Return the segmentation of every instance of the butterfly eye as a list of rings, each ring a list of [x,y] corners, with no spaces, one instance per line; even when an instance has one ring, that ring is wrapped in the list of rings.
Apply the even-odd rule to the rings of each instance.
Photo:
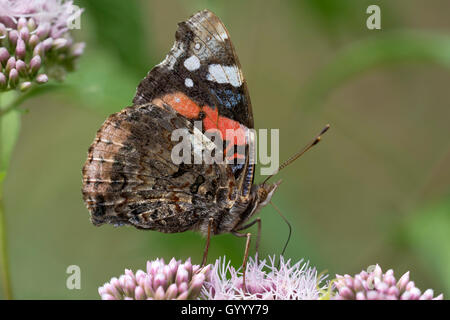
[[[196,50],[200,50],[202,45],[200,44],[202,43],[196,42],[194,46],[194,47]]]

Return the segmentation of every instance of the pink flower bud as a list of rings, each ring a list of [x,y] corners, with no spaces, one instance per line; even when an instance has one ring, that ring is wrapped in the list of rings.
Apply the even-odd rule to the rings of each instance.
[[[26,43],[28,41],[30,37],[30,33],[27,27],[23,27],[22,29],[19,29],[19,38],[23,39]]]
[[[191,260],[189,257],[184,264],[184,267],[187,272],[188,272],[189,276],[192,276],[192,265]]]
[[[37,35],[33,34],[32,36],[31,34],[29,41],[28,40],[28,44],[32,50],[33,49],[36,47],[36,46],[40,41],[39,37]]]
[[[4,24],[2,23],[0,23],[0,40],[5,38],[7,34],[7,30]]]
[[[101,297],[102,300],[116,300],[116,298],[111,295],[107,294],[103,294]]]
[[[163,287],[165,288],[167,284],[167,279],[165,274],[163,273],[159,273],[155,275],[153,283],[153,288],[155,289],[159,287]]]
[[[154,299],[157,300],[163,300],[165,297],[165,291],[163,287],[161,286],[157,288],[154,295]]]
[[[30,32],[34,31],[36,28],[36,23],[34,19],[33,18],[29,18],[27,24],[27,26]]]
[[[45,74],[41,74],[36,77],[36,82],[39,84],[43,84],[48,82],[48,76]]]
[[[18,19],[17,25],[17,29],[19,30],[23,28],[26,28],[27,26],[27,19],[23,17],[22,17]]]
[[[39,70],[41,66],[41,61],[42,61],[40,56],[38,55],[37,55],[33,57],[30,62],[30,73],[33,75],[35,75]]]
[[[24,81],[26,82],[22,82],[19,86],[20,91],[24,92],[31,88],[32,84],[30,81]]]
[[[19,81],[19,75],[16,69],[11,69],[10,73],[9,74],[9,84],[11,88],[15,88],[17,85]]]
[[[54,42],[55,41],[51,38],[48,38],[46,39],[42,42],[43,50],[46,52],[50,50],[51,49]]]
[[[141,287],[137,287],[136,286],[134,295],[136,300],[145,300],[146,297],[144,289]]]
[[[366,300],[366,296],[365,296],[364,292],[357,292],[356,296],[356,300]]]
[[[64,38],[59,38],[55,40],[54,39],[52,46],[53,49],[57,50],[61,50],[65,48],[67,48],[68,42],[68,40]]]
[[[33,56],[43,56],[45,50],[44,50],[42,42],[39,43],[34,47],[33,52]]]
[[[14,57],[10,57],[7,62],[5,67],[5,71],[8,75],[10,71],[15,68],[16,64],[16,61]]]
[[[17,60],[16,64],[16,68],[19,73],[20,76],[22,77],[26,77],[27,75],[27,67],[24,61],[20,60]]]
[[[6,88],[7,86],[7,80],[5,76],[1,71],[0,73],[0,90],[2,90]]]
[[[11,45],[11,46],[15,47],[17,43],[17,41],[19,38],[19,34],[17,30],[11,30],[9,33],[9,41]]]
[[[136,273],[136,281],[139,283],[145,279],[146,275],[146,273],[144,271],[140,270],[139,269]]]
[[[77,43],[72,46],[71,47],[70,49],[69,56],[73,58],[77,58],[79,57],[83,54],[85,47],[85,43],[83,42],[79,43]]]
[[[345,286],[339,290],[339,295],[343,297],[345,299],[352,299],[354,298],[354,294],[352,290]]]
[[[414,281],[410,281],[406,286],[406,290],[410,290],[414,288],[415,288],[415,284]]]
[[[24,40],[21,38],[19,38],[17,42],[15,53],[16,53],[16,57],[20,59],[24,59],[25,58],[26,50],[26,46]]]
[[[171,299],[175,299],[178,293],[177,285],[173,283],[168,287],[168,288],[166,292],[166,299],[171,300]]]
[[[406,285],[408,284],[409,280],[409,276],[410,272],[408,271],[401,277],[397,283],[397,287],[402,291],[406,289]]]
[[[398,296],[400,292],[400,291],[396,286],[392,286],[388,289],[387,294],[389,295]]]
[[[187,283],[185,282],[183,282],[177,286],[178,290],[178,291],[180,294],[184,292],[188,291],[189,288]]]
[[[421,294],[421,293],[420,289],[419,289],[415,287],[410,290],[411,295],[411,299],[414,300],[418,300],[420,298]]]
[[[6,48],[2,47],[0,47],[0,64],[5,65],[10,56],[8,50]]]
[[[433,298],[434,294],[433,290],[431,289],[429,289],[425,291],[420,298],[420,300],[431,300]]]
[[[48,37],[48,35],[50,31],[50,24],[48,23],[40,23],[36,30],[36,34],[39,38],[39,39],[43,40]]]
[[[187,300],[189,295],[189,293],[190,292],[186,291],[182,293],[177,297],[177,300]]]
[[[154,293],[153,288],[153,283],[152,278],[149,274],[145,280],[144,290],[147,296],[153,296]]]
[[[176,280],[177,285],[180,285],[182,282],[186,282],[187,281],[189,277],[189,274],[182,264],[178,268],[175,282]]]

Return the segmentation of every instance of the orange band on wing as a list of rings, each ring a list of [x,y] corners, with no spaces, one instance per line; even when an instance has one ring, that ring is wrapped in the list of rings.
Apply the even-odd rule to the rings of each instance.
[[[184,116],[190,119],[198,119],[200,111],[205,112],[205,117],[203,121],[204,130],[218,130],[220,133],[223,140],[228,142],[225,154],[228,159],[242,158],[244,156],[234,152],[234,145],[238,145],[241,146],[246,144],[246,128],[237,121],[219,115],[217,107],[214,109],[206,105],[202,107],[198,105],[187,96],[181,92],[174,92],[176,93],[167,94],[159,99],[156,99],[152,102],[160,106],[162,102],[169,105],[179,113]]]
[[[201,108],[197,104],[184,94],[180,92],[174,92],[176,93],[166,94],[160,99],[165,103],[169,105],[179,113],[187,118],[192,119],[198,118]]]

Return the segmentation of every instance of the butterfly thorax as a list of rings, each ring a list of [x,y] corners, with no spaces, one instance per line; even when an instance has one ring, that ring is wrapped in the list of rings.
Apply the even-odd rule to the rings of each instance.
[[[281,182],[280,180],[279,182],[272,184],[267,184],[253,185],[248,196],[242,197],[236,201],[227,214],[213,217],[214,225],[213,233],[218,234],[227,233],[240,230],[254,215],[258,213],[260,209],[267,205],[270,201],[275,191]],[[199,227],[200,232],[206,235],[208,230],[208,224],[204,222]]]

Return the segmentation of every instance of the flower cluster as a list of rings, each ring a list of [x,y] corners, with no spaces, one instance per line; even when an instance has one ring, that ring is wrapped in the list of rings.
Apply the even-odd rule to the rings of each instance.
[[[319,286],[327,276],[318,275],[316,269],[309,266],[309,262],[305,263],[301,260],[292,266],[290,260],[285,261],[283,257],[280,257],[279,267],[276,264],[275,257],[269,257],[269,263],[265,260],[258,260],[257,256],[254,258],[250,258],[246,268],[246,281],[245,290],[243,287],[243,281],[242,272],[233,268],[225,258],[217,260],[211,272],[210,280],[206,282],[203,288],[201,297],[204,299],[215,300],[255,300],[259,299],[268,300],[317,300],[326,289],[326,285]]]
[[[75,61],[84,51],[84,43],[75,43],[69,33],[69,25],[81,15],[81,10],[73,5],[72,1],[56,0],[0,0],[0,92],[17,88],[23,91],[27,90],[35,83],[39,84],[46,83],[51,78],[62,80],[67,72],[73,70]]]
[[[147,273],[139,269],[135,274],[130,270],[125,270],[125,274],[117,278],[112,278],[109,283],[105,283],[99,290],[99,294],[103,300],[166,300],[177,299],[181,300],[190,299],[188,300],[197,299],[204,283],[208,279],[210,272],[210,265],[202,268],[198,265],[192,265],[190,259],[183,263],[173,258],[168,264],[165,264],[163,259],[159,259],[147,262]]]
[[[331,298],[338,300],[414,300],[443,300],[442,294],[434,298],[434,294],[433,290],[429,289],[422,293],[409,278],[409,271],[402,276],[397,282],[392,269],[383,274],[381,266],[377,265],[369,272],[363,271],[353,277],[347,274],[343,276],[337,275],[334,285],[338,291],[336,295]]]

